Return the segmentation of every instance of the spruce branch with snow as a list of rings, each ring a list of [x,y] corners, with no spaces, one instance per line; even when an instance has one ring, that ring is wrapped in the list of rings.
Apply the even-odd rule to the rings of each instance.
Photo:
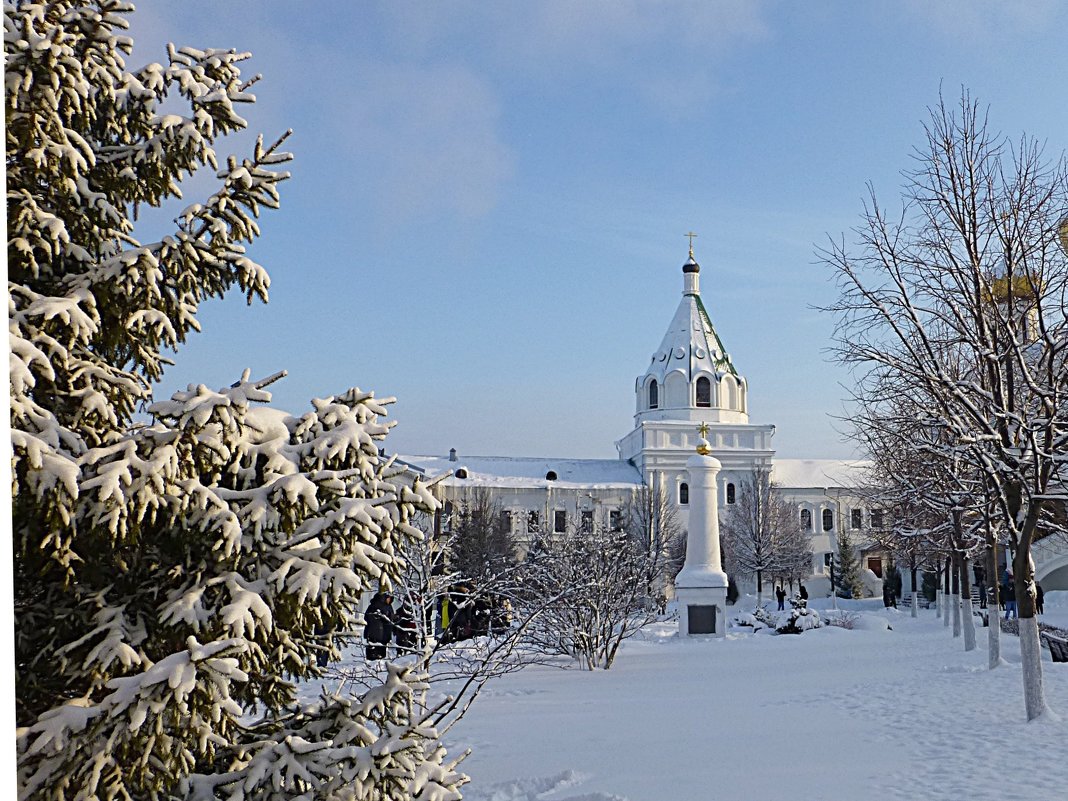
[[[8,251],[18,777],[21,798],[85,798],[455,798],[464,779],[446,757],[430,721],[423,678],[407,669],[391,672],[385,684],[356,699],[329,697],[305,710],[295,705],[295,681],[319,674],[318,655],[338,656],[336,634],[358,625],[357,602],[362,591],[399,574],[401,544],[420,535],[411,516],[437,507],[427,488],[405,478],[378,449],[390,426],[383,420],[388,402],[356,389],[315,402],[300,418],[268,409],[270,378],[254,381],[249,374],[218,392],[196,385],[154,404],[150,382],[159,378],[169,350],[196,329],[198,304],[233,287],[266,301],[269,276],[245,254],[263,209],[276,208],[289,154],[259,138],[250,157],[216,163],[215,140],[247,126],[236,109],[255,100],[239,70],[248,53],[168,47],[166,63],[127,69],[126,2],[5,2]],[[146,245],[135,237],[134,210],[179,198],[181,180],[205,165],[215,171],[218,189],[178,214],[172,235]],[[146,424],[133,420],[139,406],[152,416]],[[185,112],[162,113],[165,98]]]

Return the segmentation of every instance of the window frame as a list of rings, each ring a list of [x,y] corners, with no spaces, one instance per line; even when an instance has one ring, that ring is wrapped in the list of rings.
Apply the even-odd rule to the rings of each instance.
[[[553,529],[554,533],[566,533],[567,529],[567,514],[566,510],[560,509],[555,509],[553,517]]]
[[[699,408],[712,408],[711,391],[711,380],[706,376],[699,376],[695,382],[695,406]],[[706,396],[702,400],[702,381],[706,390]]]

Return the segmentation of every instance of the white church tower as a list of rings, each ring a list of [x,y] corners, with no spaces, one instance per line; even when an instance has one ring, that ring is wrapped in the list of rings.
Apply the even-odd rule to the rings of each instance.
[[[635,382],[636,409],[634,429],[616,443],[621,458],[637,466],[648,486],[661,488],[679,505],[681,525],[687,526],[690,490],[686,463],[698,444],[697,425],[707,423],[710,453],[722,467],[717,479],[719,508],[734,504],[737,485],[756,468],[771,469],[773,425],[751,425],[748,420],[748,381],[737,371],[716,332],[700,295],[700,267],[694,258],[692,240],[688,259],[683,266],[683,295],[661,344],[652,355],[648,369]]]

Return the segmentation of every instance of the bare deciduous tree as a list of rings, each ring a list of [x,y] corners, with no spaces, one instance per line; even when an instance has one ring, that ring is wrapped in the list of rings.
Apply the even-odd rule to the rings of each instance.
[[[637,553],[641,567],[646,606],[663,613],[667,598],[667,591],[682,564],[677,557],[679,539],[683,536],[676,505],[662,487],[643,486],[630,497],[621,514],[622,525],[632,547]]]
[[[636,548],[632,535],[622,528],[616,529],[597,522],[590,531],[572,529],[565,534],[540,537],[539,546],[528,554],[533,598],[551,600],[530,628],[530,639],[539,650],[574,656],[585,669],[610,668],[622,642],[656,617],[656,610],[648,602],[648,580],[658,572],[654,565],[664,563],[664,555]]]
[[[757,590],[757,607],[761,604],[764,577],[792,579],[809,574],[811,563],[811,549],[806,532],[802,528],[794,506],[778,494],[767,470],[756,470],[738,484],[736,502],[728,507],[722,522],[723,543],[728,570],[742,576],[755,578]]]
[[[1035,606],[1034,565],[1031,550],[1050,502],[1063,496],[1061,470],[1068,402],[1066,375],[1068,260],[1059,245],[1056,229],[1068,206],[1068,176],[1063,159],[1050,163],[1035,140],[1025,137],[1013,145],[991,131],[977,103],[965,93],[955,110],[940,101],[925,127],[926,145],[916,153],[917,166],[906,175],[902,211],[891,216],[871,193],[854,248],[832,241],[821,254],[838,278],[841,296],[831,309],[838,317],[837,356],[855,369],[862,394],[889,375],[924,399],[928,417],[939,422],[943,449],[967,460],[983,479],[1012,552],[1019,610],[1025,708],[1029,720],[1046,712]],[[950,365],[967,365],[967,370],[947,369],[947,353]]]

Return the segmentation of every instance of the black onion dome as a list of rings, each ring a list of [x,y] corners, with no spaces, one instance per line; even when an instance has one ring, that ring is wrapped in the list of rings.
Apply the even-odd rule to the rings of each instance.
[[[684,274],[693,273],[699,273],[700,269],[699,264],[694,259],[692,254],[683,266],[683,270]]]

